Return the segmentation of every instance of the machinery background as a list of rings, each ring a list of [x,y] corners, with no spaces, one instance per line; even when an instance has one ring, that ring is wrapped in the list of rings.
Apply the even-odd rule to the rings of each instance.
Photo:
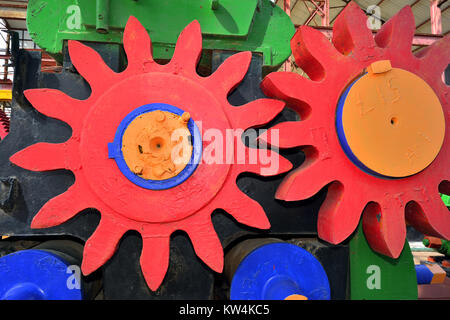
[[[32,172],[13,165],[8,159],[15,153],[37,142],[62,143],[71,136],[71,129],[67,124],[39,113],[24,96],[24,90],[39,88],[57,89],[76,99],[87,99],[91,92],[90,86],[78,73],[71,61],[66,40],[75,39],[96,50],[111,69],[119,73],[125,69],[128,62],[121,43],[122,30],[129,15],[136,14],[149,32],[154,44],[154,57],[159,62],[166,62],[172,55],[176,37],[191,20],[198,19],[203,29],[203,54],[197,70],[200,75],[208,75],[218,69],[225,59],[238,52],[249,50],[253,52],[250,67],[244,79],[227,98],[232,105],[237,106],[265,97],[259,85],[267,73],[277,70],[290,54],[289,40],[294,34],[294,26],[280,7],[272,5],[269,0],[255,1],[195,1],[195,8],[187,1],[127,1],[123,7],[116,1],[65,1],[34,1],[28,3],[28,28],[33,40],[59,63],[58,72],[42,72],[42,52],[18,49],[17,41],[11,53],[14,70],[10,121],[0,112],[0,191],[0,256],[6,257],[12,253],[30,250],[50,250],[63,256],[68,265],[81,265],[81,248],[100,222],[100,214],[94,209],[87,209],[64,224],[47,229],[31,229],[30,224],[34,216],[47,201],[67,190],[74,182],[74,175],[68,170]],[[225,252],[225,273],[220,275],[207,267],[196,255],[187,235],[183,232],[176,232],[171,236],[169,269],[161,286],[155,291],[149,290],[138,264],[143,242],[138,232],[130,231],[121,239],[117,252],[101,269],[87,277],[81,276],[81,299],[229,299],[240,290],[232,287],[233,276],[238,268],[255,250],[270,250],[271,246],[284,245],[303,257],[309,257],[308,252],[325,271],[314,277],[329,284],[329,291],[316,297],[327,299],[417,299],[417,280],[412,253],[407,242],[399,259],[382,257],[371,250],[360,227],[349,239],[338,245],[330,245],[317,237],[317,215],[327,193],[326,187],[308,200],[284,202],[275,199],[276,190],[287,174],[282,174],[275,177],[262,177],[246,173],[237,180],[238,188],[262,206],[271,224],[270,231],[261,231],[242,225],[219,209],[212,214],[212,221]],[[254,295],[246,298],[259,299],[302,295],[314,297],[297,286],[303,281],[290,275],[299,273],[295,263],[288,262],[280,275],[295,283],[293,289],[280,280],[271,282],[266,296],[256,290]],[[64,16],[76,24],[67,8],[74,5],[81,9],[83,19],[77,32],[73,33],[68,24],[58,24],[60,17]],[[281,122],[300,120],[298,114],[287,106],[277,117],[262,128],[269,128]],[[306,155],[298,148],[279,151],[297,169],[303,162]],[[374,264],[381,269],[382,283],[391,283],[382,290],[373,290],[368,283],[377,270],[370,269]],[[9,291],[9,296],[0,291],[0,299],[22,298],[20,291]],[[446,83],[450,84],[450,67],[445,72]],[[256,142],[245,139],[246,145],[256,148]],[[248,261],[248,275],[254,266]],[[110,19],[100,19],[100,14],[107,15]],[[147,9],[139,11],[139,2]],[[290,68],[290,59],[282,68]],[[176,12],[169,20],[166,15]]]

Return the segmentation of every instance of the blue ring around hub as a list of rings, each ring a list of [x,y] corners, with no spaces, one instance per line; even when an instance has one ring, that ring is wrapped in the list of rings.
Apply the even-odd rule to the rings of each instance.
[[[68,269],[69,263],[57,255],[45,250],[32,249],[15,252],[0,258],[0,300],[82,300],[82,292],[80,280]],[[74,280],[78,286],[69,287],[68,283],[74,285]],[[68,279],[71,277],[76,277],[73,279]]]
[[[365,73],[352,82],[344,92],[341,96],[339,100],[336,112],[336,128],[338,137],[341,145],[344,151],[347,156],[358,168],[367,173],[376,177],[390,179],[396,179],[395,177],[391,177],[383,175],[372,170],[363,164],[352,151],[348,143],[343,126],[343,120],[342,122],[343,113],[343,109],[345,105],[346,99],[349,93],[352,88],[363,76],[368,73]]]
[[[236,270],[231,283],[230,296],[231,300],[282,300],[291,295],[296,294],[305,296],[310,300],[330,300],[330,289],[327,275],[321,264],[312,254],[296,245],[287,243],[269,243],[261,246],[249,253],[241,262]]]
[[[109,158],[114,158],[120,170],[130,181],[139,186],[147,189],[156,190],[162,190],[174,187],[182,183],[192,175],[196,169],[201,159],[202,151],[202,141],[200,131],[195,123],[191,118],[188,123],[188,128],[191,134],[193,148],[191,157],[189,162],[183,170],[177,175],[171,178],[164,180],[147,180],[137,175],[130,170],[124,159],[122,151],[122,138],[125,131],[132,121],[142,114],[158,110],[170,112],[180,116],[185,112],[183,110],[171,105],[162,103],[153,103],[139,107],[128,114],[119,125],[113,142],[108,144]]]

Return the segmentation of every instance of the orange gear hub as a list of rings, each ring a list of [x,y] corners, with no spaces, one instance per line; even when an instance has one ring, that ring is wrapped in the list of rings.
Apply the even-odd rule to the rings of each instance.
[[[156,180],[162,180],[171,178],[179,174],[186,166],[192,154],[192,146],[190,142],[190,132],[187,125],[190,118],[189,112],[185,112],[182,116],[177,115],[171,112],[158,110],[142,114],[133,120],[128,126],[124,132],[122,139],[122,151],[124,159],[129,168],[136,174],[145,179]]]
[[[360,77],[346,90],[339,103],[337,114],[337,126],[339,138],[348,156],[361,168],[378,175],[397,178],[410,176],[421,171],[430,165],[437,156],[442,146],[445,135],[445,119],[440,101],[430,86],[422,79],[413,73],[397,68],[392,68],[389,60],[382,60],[372,63],[367,69],[368,73]]]

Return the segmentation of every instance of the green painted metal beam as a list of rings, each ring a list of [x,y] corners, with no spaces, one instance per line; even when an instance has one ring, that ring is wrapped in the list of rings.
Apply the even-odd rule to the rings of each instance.
[[[97,32],[102,33],[108,33],[109,25],[109,1],[111,0],[96,0],[96,28]]]
[[[393,259],[374,252],[370,247],[364,235],[361,223],[357,231],[350,241],[350,298],[354,300],[416,300],[418,296],[417,278],[412,253],[407,240],[401,254],[398,259]]]
[[[111,0],[29,0],[27,15],[27,25],[30,35],[37,45],[51,54],[57,55],[62,52],[64,40],[73,40],[112,43],[122,43],[123,30],[130,15],[136,16],[147,29],[152,39],[154,55],[156,59],[171,59],[178,34],[193,20],[199,20],[202,29],[204,49],[210,49],[259,52],[264,55],[264,66],[278,66],[290,56],[290,40],[296,30],[290,19],[279,7],[275,6],[268,0]]]

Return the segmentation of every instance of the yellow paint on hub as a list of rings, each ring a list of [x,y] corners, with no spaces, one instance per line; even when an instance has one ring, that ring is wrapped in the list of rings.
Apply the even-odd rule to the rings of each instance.
[[[309,299],[305,296],[297,294],[292,294],[294,295],[291,295],[285,298],[285,300],[307,300]]]
[[[445,133],[445,119],[442,107],[438,98],[430,86],[423,80],[413,73],[397,68],[392,68],[389,61],[377,61],[367,69],[368,73],[359,79],[350,90],[344,104],[342,118],[343,128],[347,142],[354,155],[368,168],[382,175],[392,177],[405,177],[418,173],[431,164],[438,154],[443,144]]]
[[[171,178],[179,174],[187,165],[191,157],[193,148],[190,142],[190,132],[187,126],[190,117],[189,113],[185,113],[181,116],[175,114],[167,111],[161,111],[159,110],[146,113],[139,116],[130,123],[124,133],[122,139],[122,151],[125,162],[131,171],[143,178],[149,180],[163,180]]]

